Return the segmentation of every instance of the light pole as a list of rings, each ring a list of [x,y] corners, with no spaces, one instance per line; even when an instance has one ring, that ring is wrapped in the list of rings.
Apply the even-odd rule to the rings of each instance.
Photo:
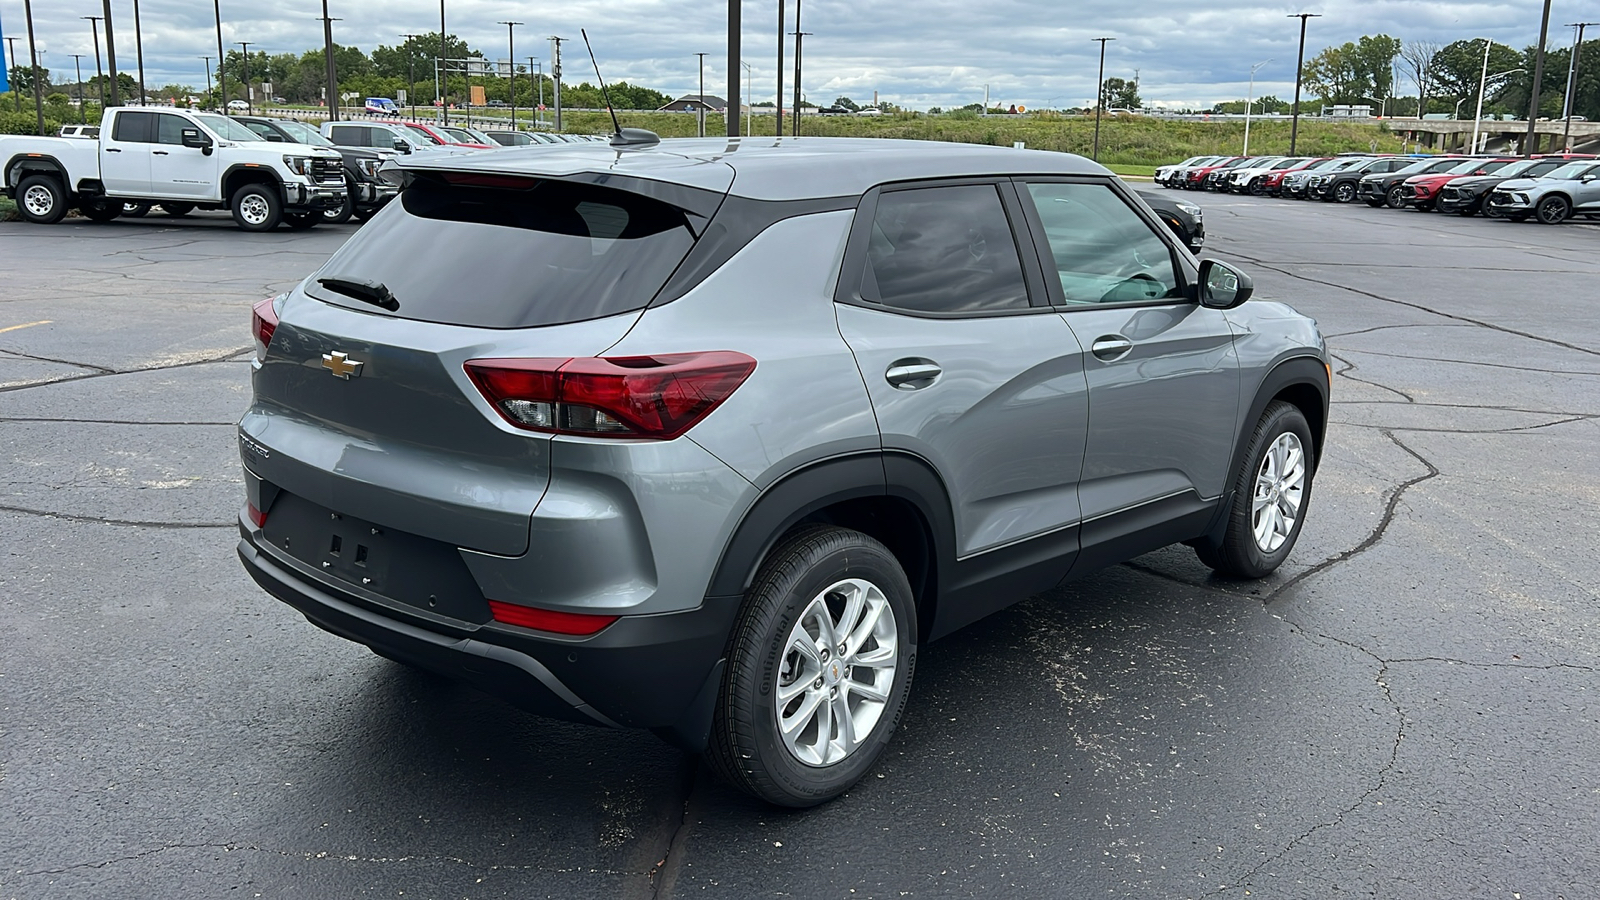
[[[38,55],[31,12],[31,0],[24,0],[24,7],[30,53],[32,81],[35,99],[37,130],[39,136],[44,136],[45,132],[44,126],[41,75],[38,60]]]
[[[1247,94],[1246,117],[1243,149],[1242,156],[1248,156],[1249,140],[1251,120],[1251,110],[1253,102],[1253,81],[1256,71],[1261,67],[1274,61],[1270,58],[1252,66],[1250,72],[1250,85]]]
[[[411,118],[415,121],[415,86],[414,69],[415,49],[411,44],[411,40],[421,36],[417,34],[401,34],[400,36],[407,39],[406,50],[408,65],[408,75],[407,94],[411,111]]]
[[[1478,100],[1478,112],[1475,118],[1472,147],[1468,152],[1477,152],[1476,148],[1479,135],[1479,122],[1485,95],[1486,86],[1488,81],[1519,72],[1526,72],[1524,68],[1519,67],[1490,75],[1483,78],[1480,84],[1480,90]],[[1488,138],[1485,134],[1485,144]]]
[[[1470,97],[1463,97],[1458,100],[1452,115],[1452,120],[1459,120],[1459,113],[1461,104],[1466,101]]]
[[[98,99],[104,113],[106,107],[105,100],[105,91],[104,74],[101,62],[100,47],[98,29],[98,23],[102,17],[94,16],[81,16],[82,19],[90,20],[94,39],[96,65]]]
[[[526,23],[515,21],[503,21],[498,23],[508,26],[508,61],[510,82],[511,116],[511,130],[516,131],[517,110],[515,87],[514,27]]]
[[[1380,104],[1380,111],[1379,118],[1381,119],[1386,117],[1386,106],[1387,98],[1382,99],[1368,96],[1363,96],[1359,99],[1366,99],[1381,103]]]
[[[1540,34],[1535,60],[1529,110],[1527,117],[1527,131],[1521,155],[1529,158],[1536,149],[1537,140],[1536,129],[1545,58],[1551,7],[1551,0],[1544,0]]]
[[[1600,24],[1595,22],[1579,22],[1568,25],[1578,29],[1570,60],[1568,81],[1565,99],[1563,143],[1564,150],[1570,152],[1571,148],[1570,131],[1573,113],[1573,95],[1579,70],[1579,62],[1586,26]]]
[[[1103,104],[1104,62],[1107,42],[1115,40],[1115,38],[1101,37],[1090,40],[1100,42],[1100,54],[1099,73],[1097,79],[1097,90],[1095,104],[1095,125],[1092,157],[1097,163],[1100,140],[1100,123]],[[987,111],[987,100],[985,113]]]
[[[133,0],[133,5],[135,28],[137,61],[139,74],[139,94],[141,108],[147,104],[142,52],[142,29],[141,25],[138,0]]]
[[[214,0],[214,4],[217,44],[217,73],[219,100],[219,106],[224,115],[226,115],[227,96],[225,74],[225,58],[220,11],[220,0]]]
[[[753,134],[753,99],[752,90],[753,70],[751,64],[746,62],[740,62],[746,73],[745,98],[745,134]]]
[[[83,107],[84,103],[81,70],[81,61],[83,54],[71,54],[75,61],[75,69],[77,74],[80,124],[85,124],[85,113]]]
[[[698,57],[699,74],[698,113],[698,137],[705,138],[705,120],[706,104],[704,92],[704,59],[707,53],[702,52],[694,54]]]
[[[1485,48],[1480,79],[1480,89],[1478,94],[1473,133],[1469,151],[1475,153],[1478,141],[1482,110],[1487,80],[1487,69],[1490,52],[1494,41],[1485,38]]]
[[[6,58],[13,68],[20,68],[16,63],[16,59],[15,42],[19,39],[13,36],[8,36],[4,39],[9,43],[9,52]],[[13,85],[12,91],[14,95],[16,110],[19,115],[21,112],[21,90]]]
[[[1308,19],[1312,17],[1321,17],[1320,14],[1300,13],[1286,16],[1292,18],[1299,18],[1301,22],[1298,60],[1296,74],[1296,83],[1292,114],[1291,139],[1290,156],[1295,155],[1297,146],[1298,120],[1300,111],[1300,99],[1302,86],[1306,29]]]
[[[726,137],[740,137],[740,112],[737,101],[739,68],[743,65],[741,55],[741,26],[742,0],[728,0],[728,59],[729,93],[734,105],[732,116],[725,114]]]
[[[783,94],[784,83],[785,9],[785,0],[778,0],[777,13],[777,85],[775,97],[776,112],[774,137],[778,138],[782,137],[784,129]]]
[[[795,47],[795,93],[793,107],[793,120],[792,135],[798,137],[801,133],[801,118],[804,101],[804,94],[802,90],[802,57],[803,37],[812,34],[797,30],[794,34],[796,38]],[[799,17],[799,4],[797,0],[796,22],[798,29]]]
[[[543,124],[542,115],[544,104],[542,61],[538,61],[533,57],[529,57],[530,71],[537,71],[536,75],[538,88],[538,106],[533,117],[533,123],[536,128]]]
[[[552,77],[553,101],[555,108],[555,130],[559,132],[564,130],[562,115],[561,92],[561,79],[562,71],[561,67],[560,44],[567,39],[557,36],[550,36],[553,48],[552,61]]]
[[[253,116],[253,87],[250,81],[248,69],[248,46],[253,42],[241,41],[236,43],[242,47],[242,71],[245,90],[245,97],[247,104],[247,114]]]
[[[212,83],[210,62],[213,57],[207,56],[201,57],[205,62],[207,93],[208,99],[212,89]]]
[[[445,0],[440,0],[440,35],[438,60],[436,64],[436,93],[442,118],[442,124],[448,125],[447,76],[444,72],[446,49]]]
[[[112,106],[120,106],[120,97],[114,45],[113,23],[111,7],[111,0],[103,0],[103,13],[105,33],[107,64],[109,75],[110,101]]]
[[[327,0],[322,0],[322,19],[324,30],[325,76],[329,103],[328,110],[328,121],[337,121],[339,117],[337,70],[331,33],[331,24],[334,19],[329,16]],[[247,96],[249,92],[247,84]]]

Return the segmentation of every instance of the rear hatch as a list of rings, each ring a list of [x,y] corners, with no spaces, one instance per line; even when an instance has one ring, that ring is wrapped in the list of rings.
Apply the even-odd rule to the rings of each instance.
[[[253,473],[272,485],[263,498],[286,491],[336,513],[465,548],[516,556],[527,550],[530,517],[548,485],[550,438],[507,425],[465,375],[464,362],[477,358],[568,358],[600,355],[621,338],[686,256],[722,195],[690,197],[686,204],[711,205],[704,215],[628,188],[672,195],[670,186],[604,176],[497,176],[436,170],[408,173],[407,188],[281,305],[280,319],[254,380],[254,401],[241,423],[243,458]]]

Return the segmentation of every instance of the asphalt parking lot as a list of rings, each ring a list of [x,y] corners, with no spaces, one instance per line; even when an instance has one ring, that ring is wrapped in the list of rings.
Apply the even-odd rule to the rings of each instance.
[[[234,556],[241,490],[234,425],[248,398],[249,306],[308,275],[356,226],[245,235],[223,215],[41,227],[0,223],[0,809],[0,897],[1139,897],[1592,897],[1600,880],[1600,671],[1600,227],[1523,225],[1347,206],[1184,194],[1204,206],[1212,254],[1245,264],[1262,296],[1287,300],[1318,319],[1338,360],[1332,428],[1304,534],[1288,566],[1260,584],[1215,582],[1186,549],[1173,547],[1027,601],[923,650],[906,721],[876,772],[847,796],[816,811],[784,812],[746,800],[652,736],[538,720],[466,688],[408,670],[315,628],[251,583]]]

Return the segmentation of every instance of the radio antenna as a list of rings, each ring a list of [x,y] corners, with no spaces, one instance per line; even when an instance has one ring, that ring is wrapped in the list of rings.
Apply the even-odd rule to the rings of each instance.
[[[613,121],[615,136],[620,137],[622,130],[609,96],[605,83],[601,74],[585,29],[580,28],[580,32],[596,72],[597,77],[607,108]]]
[[[601,74],[585,29],[580,28],[580,32],[596,72],[603,98],[614,125],[614,135],[610,142],[611,146],[619,148],[633,147],[641,148],[660,144],[660,136],[648,130],[632,128],[626,129],[621,127]]]

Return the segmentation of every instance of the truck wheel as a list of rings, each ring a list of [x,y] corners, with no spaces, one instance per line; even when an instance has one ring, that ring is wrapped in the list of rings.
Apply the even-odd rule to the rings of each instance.
[[[122,214],[122,203],[100,199],[87,202],[80,206],[80,211],[84,217],[99,223],[109,222]]]
[[[149,212],[151,208],[151,204],[144,202],[125,202],[122,206],[120,215],[124,217],[138,218],[146,216]]]
[[[378,209],[374,208],[357,208],[352,211],[353,218],[361,222],[365,222],[371,219],[377,213]]]
[[[256,183],[242,186],[234,194],[230,205],[233,217],[240,228],[247,231],[258,232],[270,231],[278,225],[282,216],[281,201],[274,186]]]
[[[1303,413],[1292,404],[1277,400],[1267,406],[1249,442],[1236,477],[1225,533],[1219,545],[1205,540],[1193,545],[1201,561],[1224,577],[1254,579],[1270,574],[1286,560],[1300,533],[1310,501],[1314,466],[1312,434]]]
[[[322,214],[316,210],[309,212],[285,212],[282,217],[283,224],[294,230],[303,230],[308,229],[322,222]]]
[[[347,192],[343,203],[337,208],[327,209],[322,212],[322,220],[324,224],[344,224],[352,217],[354,210],[354,198],[357,190],[355,185],[347,181]]]
[[[58,180],[52,177],[43,175],[34,175],[21,180],[17,190],[17,206],[24,219],[35,224],[55,224],[65,216],[67,210],[65,194]]]
[[[187,215],[192,212],[195,208],[194,204],[182,203],[162,203],[160,206],[164,213],[171,217],[182,217]]]
[[[767,802],[788,807],[810,807],[833,799],[854,785],[880,757],[901,716],[911,684],[917,641],[916,609],[909,583],[897,559],[883,544],[859,532],[820,524],[797,531],[774,548],[757,575],[732,634],[727,670],[717,701],[708,756],[715,770],[728,782]]]

